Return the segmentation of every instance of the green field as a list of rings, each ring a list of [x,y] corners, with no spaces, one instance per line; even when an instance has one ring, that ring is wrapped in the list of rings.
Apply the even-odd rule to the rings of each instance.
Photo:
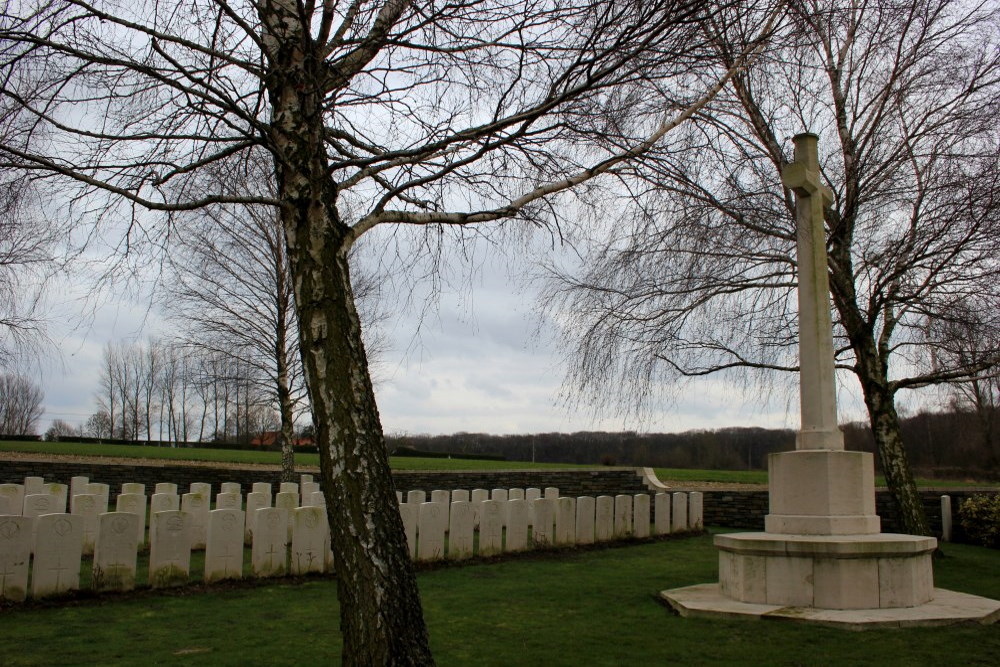
[[[215,462],[246,464],[280,465],[280,452],[219,449],[149,447],[145,446],[67,442],[38,442],[0,441],[0,451],[7,451],[122,458],[144,458],[161,460]],[[392,457],[390,463],[394,470],[508,470],[589,468],[600,467],[563,463],[533,463],[529,462],[438,458]],[[767,485],[767,472],[763,470],[748,470],[744,471],[655,468],[658,479],[676,482],[707,482]],[[917,479],[920,486],[931,487],[979,486],[985,485],[972,480]],[[296,454],[297,465],[307,467],[319,467],[318,454]],[[879,486],[885,486],[884,478],[878,477],[875,482]],[[984,486],[997,486],[992,482]]]
[[[717,580],[717,553],[708,536],[583,551],[558,552],[421,572],[418,577],[435,656],[442,666],[575,665],[994,665],[1000,652],[1000,625],[849,631],[778,621],[731,621],[678,618],[656,601],[659,590]],[[0,612],[5,645],[1,665],[139,665],[162,664],[207,665],[308,665],[337,662],[341,645],[335,582],[327,577],[241,587],[189,588],[169,594],[140,593],[132,597],[102,597],[7,608]],[[945,545],[946,556],[935,562],[937,586],[1000,599],[1000,552],[960,545]]]

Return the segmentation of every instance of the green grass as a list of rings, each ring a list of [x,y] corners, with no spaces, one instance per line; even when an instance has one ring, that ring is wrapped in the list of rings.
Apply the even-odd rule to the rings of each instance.
[[[723,665],[993,665],[1000,654],[1000,626],[871,630],[859,633],[794,623],[684,619],[672,614],[654,599],[660,590],[717,580],[717,554],[708,536],[604,549],[533,556],[506,561],[424,571],[418,575],[433,650],[440,665],[652,665],[656,664]],[[0,612],[5,644],[0,663],[7,665],[90,664],[115,665],[183,664],[188,665],[306,665],[337,662],[341,644],[335,582],[329,579],[311,579],[249,588],[187,589],[180,593],[119,599],[112,596],[60,605],[17,607]],[[1000,599],[1000,552],[960,545],[945,545],[946,557],[935,562],[936,585]]]
[[[38,442],[0,441],[0,451],[7,451],[121,458],[144,458],[161,460],[280,465],[280,453],[262,451],[155,447],[69,442]],[[538,463],[511,461],[403,457],[392,457],[390,463],[394,470],[508,470],[590,468],[599,467],[564,463]],[[767,470],[708,470],[665,468],[655,468],[658,479],[679,482],[711,482],[767,485]],[[970,480],[947,480],[918,478],[918,486],[936,488],[982,486],[983,483]],[[296,454],[297,465],[319,467],[319,460],[317,454]],[[885,480],[880,476],[876,478],[876,486],[885,487]],[[992,482],[986,486],[996,486]]]
[[[217,462],[251,464],[280,465],[280,452],[241,450],[188,448],[150,447],[129,445],[68,442],[38,442],[0,441],[0,451],[5,451],[121,458],[142,458],[159,460]],[[391,466],[397,470],[496,470],[551,469],[582,467],[593,467],[559,463],[538,463],[506,461],[405,457],[391,457]],[[319,467],[319,455],[298,453],[296,457],[296,465]]]

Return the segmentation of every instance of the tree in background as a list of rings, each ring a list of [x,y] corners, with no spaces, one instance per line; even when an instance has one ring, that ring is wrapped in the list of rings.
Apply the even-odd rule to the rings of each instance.
[[[82,427],[78,428],[61,419],[56,419],[51,422],[50,428],[45,431],[44,438],[47,441],[55,441],[82,436],[84,432]]]
[[[0,95],[21,104],[53,138],[41,147],[0,139],[0,165],[28,170],[68,196],[71,214],[89,225],[125,218],[125,241],[112,244],[135,254],[142,243],[157,245],[170,239],[165,218],[148,212],[181,212],[221,204],[263,204],[275,207],[284,231],[299,323],[299,345],[315,423],[340,601],[345,664],[432,663],[416,584],[398,511],[351,278],[350,251],[365,233],[388,245],[406,233],[392,231],[399,224],[426,230],[415,246],[400,247],[399,256],[435,250],[447,229],[515,220],[523,227],[545,226],[559,233],[561,193],[621,166],[660,141],[711,99],[751,53],[737,56],[733,67],[706,83],[698,74],[714,40],[708,18],[731,14],[757,18],[754,35],[767,36],[777,10],[767,2],[634,1],[413,3],[406,0],[327,2],[197,0],[183,4],[144,0],[126,5],[75,0],[15,0],[0,24]],[[225,166],[234,182],[251,173],[249,156],[264,150],[274,167],[275,197],[202,191],[201,171]],[[28,70],[44,83],[37,104],[21,95],[19,74]]]
[[[657,384],[722,372],[767,380],[776,371],[797,371],[796,270],[793,196],[781,186],[780,171],[790,158],[789,137],[807,129],[819,134],[823,177],[835,193],[826,214],[829,271],[834,310],[837,365],[857,377],[869,413],[878,459],[908,533],[930,534],[903,445],[895,400],[899,391],[970,378],[1000,362],[993,336],[977,339],[978,361],[965,365],[939,355],[936,365],[921,364],[941,343],[925,335],[929,323],[950,318],[950,304],[966,298],[981,308],[994,308],[1000,297],[1000,169],[1000,141],[996,120],[1000,112],[1000,43],[996,7],[943,0],[913,0],[837,2],[796,0],[789,19],[762,57],[734,77],[733,83],[686,132],[687,150],[651,152],[629,179],[633,191],[645,191],[637,203],[610,201],[622,213],[575,270],[557,272],[548,303],[563,318],[571,365],[567,384],[586,398],[605,401],[608,385],[623,386],[624,398],[640,406]],[[743,48],[720,39],[715,45],[720,68],[730,67]],[[728,35],[743,34],[738,22],[718,30]]]
[[[0,373],[0,433],[7,435],[32,435],[36,434],[38,422],[44,412],[42,405],[44,395],[39,385],[20,375],[8,373]]]
[[[270,394],[280,416],[280,438],[282,481],[294,481],[294,427],[307,402],[298,343],[298,330],[284,232],[274,208],[264,205],[219,205],[211,206],[177,217],[176,243],[169,259],[170,274],[162,281],[163,307],[177,330],[177,342],[202,353],[216,354],[252,368],[264,391]],[[248,194],[270,198],[274,197],[273,174],[261,155],[247,166],[250,171],[242,180],[232,181],[207,170],[205,192],[222,191],[237,196]]]

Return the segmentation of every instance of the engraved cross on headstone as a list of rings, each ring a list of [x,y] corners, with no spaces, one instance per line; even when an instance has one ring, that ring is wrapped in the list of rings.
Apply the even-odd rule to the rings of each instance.
[[[796,203],[799,321],[800,390],[801,425],[796,444],[797,449],[844,450],[843,433],[838,429],[835,377],[824,210],[832,201],[832,191],[821,183],[818,159],[817,136],[808,132],[794,136],[794,161],[782,169],[782,183],[796,194]]]

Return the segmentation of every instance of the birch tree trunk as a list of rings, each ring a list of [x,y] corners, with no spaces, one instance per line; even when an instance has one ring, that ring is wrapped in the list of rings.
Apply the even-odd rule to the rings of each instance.
[[[272,54],[268,91],[273,109],[270,140],[275,149],[275,170],[300,326],[300,349],[312,407],[339,592],[344,665],[433,665],[415,577],[396,500],[395,491],[350,280],[348,253],[354,236],[338,215],[336,188],[330,176],[325,144],[323,93],[314,83],[323,80],[321,50],[303,34],[301,40],[284,39]],[[294,30],[298,24],[291,20],[284,24]]]

